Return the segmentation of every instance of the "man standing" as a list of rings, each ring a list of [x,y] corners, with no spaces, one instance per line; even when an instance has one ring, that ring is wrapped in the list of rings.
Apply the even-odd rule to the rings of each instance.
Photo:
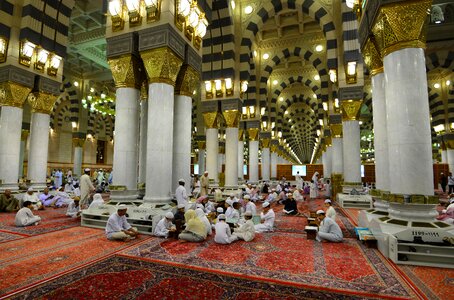
[[[448,182],[448,180],[445,174],[442,172],[440,175],[440,181],[441,187],[443,191],[443,193],[446,193],[446,186]]]
[[[323,210],[319,210],[315,213],[317,214],[317,218],[320,222],[319,230],[317,234],[316,239],[317,241],[321,242],[324,240],[334,242],[341,242],[343,238],[342,232],[339,226],[335,221],[330,218],[325,216],[325,212]]]
[[[183,204],[187,209],[188,202],[188,198],[186,190],[184,186],[185,184],[185,180],[183,179],[179,179],[179,185],[176,190],[175,192],[175,196],[177,201],[177,205],[179,205]]]
[[[61,170],[59,168],[55,173],[55,186],[57,189],[62,186],[62,178],[63,174]]]
[[[202,176],[200,180],[201,183],[201,187],[200,196],[203,196],[208,194],[209,184],[208,171],[205,171],[203,176]]]
[[[274,211],[270,208],[270,203],[265,201],[262,205],[263,209],[263,211],[260,216],[262,224],[259,224],[255,225],[255,228],[256,232],[269,232],[273,231],[274,225],[275,215]]]
[[[92,183],[91,179],[89,175],[90,174],[90,170],[91,169],[87,168],[85,170],[84,168],[84,173],[85,174],[80,177],[80,196],[81,202],[80,200],[80,205],[82,209],[88,207],[88,202],[89,194],[93,192],[95,189]]]
[[[23,227],[33,225],[38,225],[38,223],[41,219],[40,216],[36,216],[32,214],[31,208],[33,208],[33,204],[29,201],[25,201],[24,203],[24,207],[19,210],[16,215],[15,220],[15,225],[19,227]]]
[[[19,210],[19,200],[12,196],[11,194],[11,190],[7,189],[6,189],[2,195],[0,197],[0,212],[11,212]]]
[[[301,189],[302,187],[302,178],[299,173],[299,171],[297,171],[297,173],[295,177],[296,185],[297,189]]]
[[[126,241],[135,238],[138,234],[137,228],[133,228],[127,221],[126,217],[127,205],[119,205],[116,213],[112,214],[109,218],[107,223],[105,231],[106,235],[109,240],[119,240]]]

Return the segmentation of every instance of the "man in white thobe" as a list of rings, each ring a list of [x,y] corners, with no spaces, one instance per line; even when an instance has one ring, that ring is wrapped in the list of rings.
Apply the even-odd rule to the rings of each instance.
[[[164,215],[166,216],[160,220],[157,224],[154,230],[153,234],[158,237],[161,237],[168,238],[170,233],[176,231],[176,226],[171,222],[174,218],[174,216],[172,212],[168,212]]]
[[[296,176],[295,174],[296,187],[297,189],[301,189],[302,187],[302,180],[303,182],[301,175],[300,175],[298,170]]]
[[[127,205],[118,205],[117,212],[112,214],[109,218],[107,222],[105,231],[106,235],[109,240],[119,240],[126,241],[135,238],[138,234],[137,228],[132,227],[127,221],[126,217]]]
[[[90,176],[90,168],[89,170],[88,168],[84,170],[84,174],[80,178],[80,196],[81,202],[80,200],[80,205],[83,209],[87,207],[88,207],[88,201],[90,193],[92,193],[95,189],[92,183]]]
[[[315,213],[317,213],[317,217],[320,222],[320,224],[318,232],[316,238],[317,241],[321,242],[324,240],[334,242],[342,242],[343,236],[342,232],[338,224],[334,221],[328,217],[325,216],[325,212],[323,210],[319,210]]]
[[[25,193],[22,200],[24,204],[27,201],[31,202],[34,210],[43,209],[44,209],[44,207],[37,194],[35,193],[33,188],[31,186],[29,189],[28,187],[27,193]],[[24,205],[23,207],[25,207]]]
[[[243,198],[243,200],[245,204],[245,210],[244,208],[245,213],[248,212],[250,212],[252,215],[253,216],[257,214],[256,207],[256,205],[252,202],[250,201],[250,197],[249,195],[245,195]]]
[[[246,211],[244,215],[246,222],[242,225],[239,227],[234,229],[234,233],[232,235],[236,236],[239,239],[241,239],[247,242],[251,241],[254,239],[255,235],[255,229],[254,224],[252,220],[252,214],[250,211]]]
[[[78,197],[75,197],[69,204],[67,209],[66,216],[68,216],[72,218],[76,218],[79,217],[81,212],[79,202],[80,202]]]
[[[175,192],[175,196],[177,201],[177,205],[184,204],[187,210],[188,203],[188,199],[187,192],[184,186],[185,184],[185,180],[183,179],[179,179],[179,185],[176,190]]]
[[[273,231],[274,225],[275,215],[274,211],[270,208],[270,203],[265,201],[262,205],[263,209],[263,211],[260,216],[261,218],[261,222],[263,223],[255,225],[255,228],[256,232],[269,232]]]
[[[215,242],[221,244],[230,244],[238,239],[238,237],[231,234],[230,226],[225,222],[227,217],[223,214],[222,214],[218,216],[218,221],[215,226],[215,231],[216,233],[214,239]]]
[[[32,214],[31,208],[33,208],[33,204],[29,201],[26,201],[23,203],[24,207],[19,210],[16,214],[15,219],[15,225],[21,227],[32,225],[38,225],[38,222],[41,220],[40,216],[36,216]]]

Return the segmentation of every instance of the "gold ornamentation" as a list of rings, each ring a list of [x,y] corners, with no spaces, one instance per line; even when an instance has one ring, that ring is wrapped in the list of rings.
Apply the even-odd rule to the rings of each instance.
[[[32,112],[47,114],[49,114],[52,112],[53,106],[58,97],[55,95],[43,92],[36,92],[34,93],[30,93],[27,99],[30,104],[32,107]]]
[[[144,81],[141,86],[140,93],[140,99],[143,101],[147,101],[148,99],[148,85],[146,81]]]
[[[447,149],[454,149],[454,140],[445,140],[444,143],[445,144]]]
[[[325,136],[325,142],[326,146],[330,147],[332,144],[332,140],[331,136],[327,136],[326,138]]]
[[[189,65],[183,65],[180,70],[177,79],[176,83],[175,94],[180,95],[184,95],[193,98],[193,93],[197,87],[200,81],[200,77],[198,72],[193,68]]]
[[[224,110],[226,111],[222,111],[222,113],[224,117],[227,129],[228,128],[238,128],[239,121],[240,119],[240,114],[238,110]]]
[[[330,125],[332,136],[335,138],[342,138],[343,133],[342,130],[342,124],[332,124]]]
[[[259,128],[250,128],[248,129],[249,139],[251,141],[256,141],[258,140],[259,132]]]
[[[126,87],[140,89],[142,81],[142,74],[141,76],[142,68],[139,59],[133,55],[127,55],[116,58],[110,59],[109,58],[108,62],[110,66],[113,78],[115,82],[116,87],[119,88]]]
[[[244,139],[244,129],[239,129],[238,134],[238,139],[239,141],[243,141]]]
[[[205,150],[206,148],[206,141],[199,141],[197,142],[198,144],[198,149],[201,150]]]
[[[270,146],[270,141],[272,141],[268,138],[263,138],[265,139],[261,139],[262,146],[262,150],[264,148],[269,148]]]
[[[204,112],[203,115],[206,129],[207,128],[218,128],[219,126],[219,116],[218,112]]]
[[[72,138],[72,142],[74,147],[78,147],[83,148],[85,140],[86,139],[80,138]]]
[[[274,144],[272,144],[270,148],[271,152],[275,153],[277,151],[278,147],[278,145]]]
[[[221,154],[225,154],[225,147],[221,146],[220,145],[218,153]]]
[[[343,121],[347,121],[358,120],[359,118],[360,109],[362,104],[362,100],[343,100],[345,101],[341,101],[342,111],[342,117]]]
[[[406,48],[425,48],[425,36],[427,28],[426,20],[428,12],[432,4],[432,0],[418,0],[412,1],[398,2],[380,7],[380,13],[372,29],[377,42],[378,49],[383,57],[393,52]]]
[[[21,141],[26,141],[28,137],[29,133],[29,131],[27,130],[22,130],[21,133]]]
[[[0,83],[0,106],[10,106],[15,107],[22,108],[25,101],[27,97],[31,90],[31,88],[25,87],[16,83],[7,81],[9,82],[4,82]]]
[[[147,73],[149,83],[165,83],[174,86],[179,72],[183,62],[183,60],[174,53],[174,51],[167,47],[163,47],[159,48],[153,49],[141,52],[141,57],[144,63],[145,68]]]
[[[363,55],[365,64],[366,64],[369,70],[371,70],[371,75],[373,76],[379,73],[383,73],[383,61],[381,55],[376,46],[374,42],[375,42],[374,38],[369,38],[366,43],[363,49],[362,50]]]

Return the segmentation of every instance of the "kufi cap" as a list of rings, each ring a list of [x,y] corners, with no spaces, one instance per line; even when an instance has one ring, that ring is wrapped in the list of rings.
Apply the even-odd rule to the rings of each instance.
[[[240,186],[240,188],[244,188],[244,190],[247,186],[243,184],[243,185]]]
[[[454,198],[450,199],[450,204],[453,203],[454,203]]]
[[[27,192],[31,192],[34,191],[33,187],[29,187],[27,191]]]
[[[204,174],[208,174],[208,171],[205,171]]]
[[[219,213],[223,213],[224,211],[222,207],[219,207],[215,210]]]
[[[256,187],[255,183],[253,186],[252,184],[252,187]]]
[[[269,202],[265,202],[262,204],[262,208],[263,206],[264,208],[269,206],[271,204]]]
[[[225,202],[229,205],[232,206],[233,205],[233,201],[229,199],[228,198]]]
[[[84,172],[89,172],[90,170],[90,168],[86,168],[85,167]]]
[[[230,195],[231,198],[234,198],[235,196],[232,192]]]
[[[218,217],[220,221],[221,219],[225,220],[226,218],[225,214],[220,214]]]
[[[185,180],[182,178],[181,178],[177,181],[180,183],[185,183]]]
[[[323,214],[324,216],[325,212],[326,211],[321,210],[317,210],[316,214],[318,215]]]
[[[247,211],[243,214],[246,216],[252,216],[252,212],[251,211]]]
[[[327,199],[323,202],[326,203],[331,203],[331,200],[329,199]]]
[[[165,215],[165,217],[169,219],[173,219],[174,218],[174,214],[173,213],[169,211],[169,213],[168,211]]]
[[[122,204],[118,206],[117,209],[118,210],[126,210],[128,207],[126,205]]]
[[[178,204],[177,208],[185,208],[185,204]]]
[[[243,196],[243,199],[250,199],[250,195],[247,194]]]

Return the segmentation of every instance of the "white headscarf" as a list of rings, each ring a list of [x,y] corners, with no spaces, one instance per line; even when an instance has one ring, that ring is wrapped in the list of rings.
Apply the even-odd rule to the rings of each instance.
[[[197,216],[204,224],[207,231],[207,234],[210,235],[212,234],[212,228],[210,223],[204,212],[201,208],[197,208],[195,211]]]
[[[95,194],[94,194],[93,198],[93,202],[90,204],[89,209],[94,208],[96,208],[105,203],[104,202],[104,201],[101,195],[102,194],[97,193]]]

